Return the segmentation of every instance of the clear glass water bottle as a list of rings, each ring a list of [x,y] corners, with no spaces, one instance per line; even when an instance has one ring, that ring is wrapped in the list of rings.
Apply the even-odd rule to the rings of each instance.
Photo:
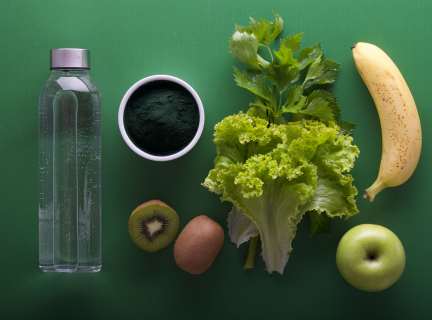
[[[101,131],[100,94],[97,87],[89,75],[90,65],[90,51],[85,49],[53,49],[51,53],[51,76],[42,88],[39,99],[39,265],[42,271],[70,273],[77,272],[98,272],[101,268]]]

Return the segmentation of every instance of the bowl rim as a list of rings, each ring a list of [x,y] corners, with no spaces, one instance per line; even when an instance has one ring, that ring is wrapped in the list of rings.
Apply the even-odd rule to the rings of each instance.
[[[204,109],[200,98],[194,89],[186,82],[176,77],[168,75],[158,74],[160,75],[155,75],[149,76],[138,81],[130,87],[123,97],[120,106],[118,116],[118,122],[121,134],[127,145],[137,154],[147,159],[155,161],[167,161],[177,159],[190,151],[198,141],[202,133],[204,125]],[[173,154],[165,156],[156,156],[143,151],[132,142],[126,132],[124,124],[124,110],[129,99],[134,92],[143,85],[155,81],[170,81],[179,84],[188,90],[192,95],[196,101],[199,112],[199,123],[197,131],[194,137],[186,147],[179,151]]]

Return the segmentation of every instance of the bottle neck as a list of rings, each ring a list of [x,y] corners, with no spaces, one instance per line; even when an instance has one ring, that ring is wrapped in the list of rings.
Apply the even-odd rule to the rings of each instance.
[[[89,70],[80,69],[76,70],[64,69],[54,69],[56,70],[51,70],[52,75],[65,76],[80,76],[89,75]]]

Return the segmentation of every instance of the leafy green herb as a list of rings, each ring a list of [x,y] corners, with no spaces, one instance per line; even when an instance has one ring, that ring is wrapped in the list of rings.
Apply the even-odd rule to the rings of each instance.
[[[351,123],[349,123],[346,121],[341,120],[337,120],[336,123],[340,128],[339,133],[339,135],[343,135],[352,136],[354,130],[356,125]]]
[[[258,100],[250,105],[259,108],[263,108],[269,112],[275,123],[279,123],[278,118],[283,114],[289,114],[298,113],[310,116],[309,118],[327,122],[337,120],[341,114],[334,96],[328,91],[324,98],[322,94],[313,94],[312,89],[318,85],[330,84],[335,81],[340,64],[330,59],[325,59],[322,50],[321,43],[300,50],[301,43],[303,34],[293,35],[281,40],[278,51],[271,50],[269,45],[283,29],[283,20],[275,13],[275,20],[272,24],[262,19],[258,21],[251,18],[249,27],[236,26],[234,35],[230,40],[230,50],[234,57],[255,69],[249,68],[242,72],[235,68],[235,79],[238,85],[254,93]],[[264,47],[270,56],[269,62],[259,53],[259,47]],[[297,85],[295,90],[289,87],[303,78],[301,85]],[[300,52],[296,59],[295,55],[299,50]]]
[[[354,125],[340,119],[341,110],[331,89],[331,84],[335,81],[340,65],[333,60],[324,58],[321,43],[301,49],[302,34],[289,36],[281,40],[277,51],[270,49],[271,42],[283,31],[283,20],[275,13],[273,24],[261,19],[257,21],[251,18],[249,27],[235,25],[235,33],[230,40],[230,50],[234,57],[249,66],[243,72],[234,67],[234,75],[237,85],[254,93],[255,99],[247,113],[227,117],[215,126],[215,139],[217,154],[214,164],[203,185],[234,205],[228,217],[229,236],[237,246],[251,239],[246,267],[253,265],[257,236],[261,237],[263,258],[270,273],[276,271],[282,274],[292,248],[291,243],[295,236],[297,225],[305,213],[309,213],[311,220],[311,234],[330,232],[331,217],[348,218],[358,212],[355,202],[357,190],[352,184],[353,179],[348,173],[360,151],[352,144]],[[289,115],[289,123],[283,115]]]

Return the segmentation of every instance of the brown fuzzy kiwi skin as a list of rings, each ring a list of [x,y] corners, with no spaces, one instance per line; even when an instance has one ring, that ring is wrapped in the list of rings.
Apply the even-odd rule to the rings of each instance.
[[[216,222],[210,218],[204,215],[200,215],[189,222],[177,238],[174,248],[174,258],[178,266],[191,274],[199,274],[204,272],[211,266],[223,245],[224,239],[224,232],[221,226]]]
[[[168,208],[169,208],[175,212],[172,208],[165,203],[159,200],[150,200],[138,206],[132,213],[129,219],[129,234],[130,232],[130,222],[132,217],[138,210],[147,206],[155,204],[167,207]],[[177,219],[179,219],[178,215],[177,214]],[[137,244],[136,242],[137,246],[140,246]],[[132,240],[135,242],[133,239]],[[151,250],[150,252],[152,252]]]

